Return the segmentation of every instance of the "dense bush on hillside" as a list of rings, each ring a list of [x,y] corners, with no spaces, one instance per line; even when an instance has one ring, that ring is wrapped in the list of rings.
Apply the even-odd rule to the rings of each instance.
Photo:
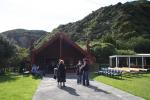
[[[0,75],[3,71],[3,73],[8,70],[17,69],[19,71],[23,69],[23,67],[26,67],[24,66],[23,65],[23,64],[27,59],[29,55],[29,50],[25,48],[21,48],[15,45],[10,41],[9,42],[7,38],[0,35]]]
[[[39,39],[42,35],[46,35],[48,33],[46,31],[38,30],[32,30],[18,29],[13,29],[15,30],[11,30],[4,32],[0,33],[3,35],[13,42],[15,44],[21,47],[26,48],[30,48],[30,47],[32,43],[33,42]]]
[[[12,56],[15,55],[16,50],[14,45],[10,43],[7,39],[1,36],[0,37],[0,70],[1,72],[2,68],[4,68],[8,66],[9,65],[9,61]]]

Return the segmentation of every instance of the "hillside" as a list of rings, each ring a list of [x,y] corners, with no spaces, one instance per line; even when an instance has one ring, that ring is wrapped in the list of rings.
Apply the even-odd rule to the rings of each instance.
[[[38,30],[32,30],[18,29],[13,29],[15,30],[11,30],[4,32],[3,32],[0,34],[6,37],[12,42],[21,47],[28,48],[29,48],[33,40],[34,41],[35,41],[39,39],[42,35],[46,35],[48,33],[46,31]]]
[[[77,21],[78,22],[69,23],[65,25],[61,25],[46,36],[41,38],[36,44],[38,45],[42,45],[45,41],[47,41],[49,37],[59,31],[68,33],[72,40],[79,43],[84,45],[85,43],[85,39],[89,38],[90,39],[92,44],[98,43],[111,43],[118,50],[130,50],[137,53],[150,53],[150,1],[142,0],[139,1],[127,2],[123,4],[121,3],[114,5],[103,7],[93,12],[81,20]]]
[[[89,35],[88,36],[91,40],[95,39],[99,39],[108,34],[114,36],[114,38],[118,39],[122,38],[123,39],[128,39],[134,36],[142,36],[148,38],[150,38],[150,15],[150,2],[146,1],[148,2],[143,3],[136,1],[132,2],[128,2],[124,4],[119,3],[115,5],[111,5],[106,7],[103,7],[95,11],[94,11],[83,19],[79,21],[72,23],[67,24],[65,25],[61,25],[53,31],[63,31],[68,33],[72,35],[73,40],[78,41],[76,40],[81,40],[81,37],[85,38],[85,35]]]

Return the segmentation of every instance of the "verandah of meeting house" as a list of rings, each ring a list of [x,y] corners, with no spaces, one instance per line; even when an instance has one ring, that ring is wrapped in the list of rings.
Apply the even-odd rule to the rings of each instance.
[[[138,54],[134,55],[114,55],[109,57],[109,64],[111,68],[127,68],[132,69],[130,68],[139,69],[149,69],[150,67],[150,54]]]
[[[75,43],[72,41],[70,39],[65,33],[57,33],[50,38],[48,42],[44,44],[39,48],[33,50],[32,53],[32,64],[34,64],[38,65],[47,73],[53,72],[54,67],[56,67],[59,59],[63,59],[65,63],[67,71],[68,72],[74,72],[75,70],[75,65],[77,64],[78,60],[82,60],[84,58],[88,55],[87,51],[84,50]]]

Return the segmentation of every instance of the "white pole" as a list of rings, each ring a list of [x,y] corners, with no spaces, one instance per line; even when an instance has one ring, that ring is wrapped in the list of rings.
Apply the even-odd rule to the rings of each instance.
[[[142,68],[144,68],[144,59],[142,55]]]
[[[112,66],[112,57],[109,58],[109,64],[111,68]]]

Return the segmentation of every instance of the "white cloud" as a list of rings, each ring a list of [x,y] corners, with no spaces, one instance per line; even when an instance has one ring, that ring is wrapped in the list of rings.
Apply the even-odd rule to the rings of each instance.
[[[20,28],[31,29],[36,29],[50,31],[54,28],[56,28],[58,25],[76,21],[81,19],[83,18],[93,11],[103,6],[114,4],[120,2],[120,0],[0,0],[0,32],[12,29]],[[125,2],[128,0],[121,0],[121,2]]]

